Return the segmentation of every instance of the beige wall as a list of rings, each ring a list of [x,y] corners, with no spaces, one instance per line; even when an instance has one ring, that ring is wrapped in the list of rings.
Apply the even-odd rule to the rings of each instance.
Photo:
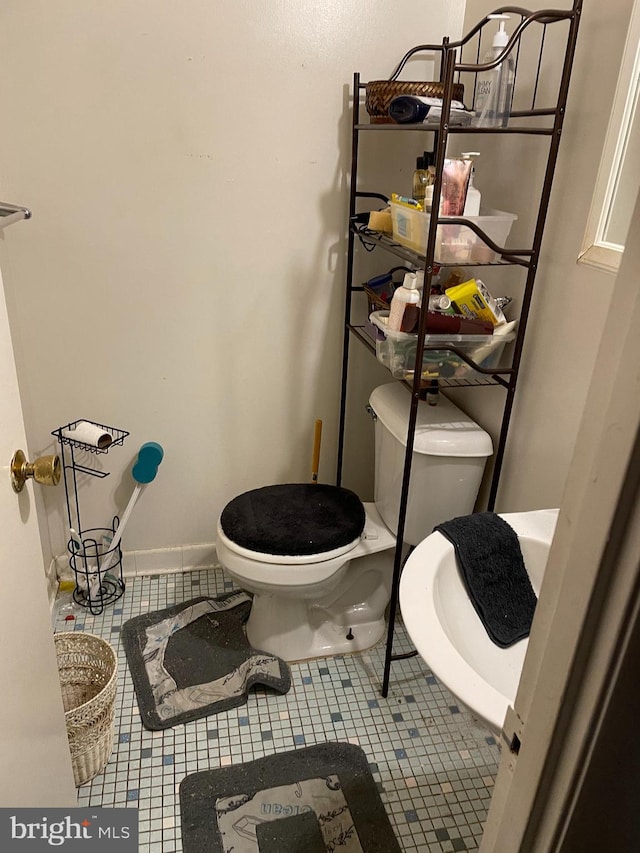
[[[213,542],[217,514],[232,495],[261,484],[309,477],[314,418],[325,421],[320,478],[330,482],[334,475],[341,349],[349,155],[348,94],[354,69],[368,79],[386,76],[409,45],[461,33],[463,1],[432,7],[416,38],[416,22],[425,18],[423,2],[370,5],[357,0],[341,4],[244,2],[189,0],[178,7],[168,2],[6,0],[0,7],[1,107],[4,124],[0,161],[0,199],[31,206],[34,218],[7,231],[1,255],[31,453],[52,451],[51,429],[81,416],[130,430],[126,444],[101,459],[111,478],[81,482],[84,527],[102,524],[125,506],[133,484],[127,471],[143,441],[158,440],[167,452],[159,475],[137,507],[124,541],[128,550]],[[497,508],[516,510],[559,504],[614,277],[577,264],[631,6],[630,0],[607,4],[585,3],[568,110]],[[492,148],[484,143],[476,180],[488,203],[520,213],[513,240],[525,235],[532,205],[522,188],[525,176],[539,170],[540,154],[529,142],[507,152],[505,138]],[[369,499],[372,473],[371,428],[362,409],[370,388],[390,377],[354,342],[350,386],[350,426],[345,482]],[[417,141],[397,147],[378,139],[363,154],[363,164],[390,191],[392,172],[408,183]],[[496,435],[503,395],[499,389],[468,389],[455,396],[459,403]],[[52,554],[64,551],[63,493],[44,494]],[[484,2],[468,0],[467,26],[489,11]]]
[[[617,0],[606,4],[586,1],[583,11],[565,121],[526,340],[497,506],[501,510],[521,510],[559,506],[615,277],[575,261],[581,249],[631,11],[632,0]],[[513,231],[513,245],[521,245],[531,232],[531,187],[539,177],[542,148],[538,140],[502,137],[492,146],[476,137],[482,146],[476,183],[493,205],[519,214],[519,220]],[[455,398],[496,436],[504,393],[471,389]],[[465,18],[465,30],[488,12],[485,1],[467,0]],[[502,286],[516,295],[515,275],[512,271]],[[526,7],[534,9],[548,8],[547,2],[531,2]],[[568,3],[550,4],[565,8]]]
[[[76,418],[89,418],[131,431],[126,443],[100,459],[111,475],[107,480],[80,480],[84,527],[103,524],[125,506],[132,488],[129,467],[143,441],[156,440],[166,448],[158,477],[137,505],[123,544],[132,551],[214,541],[216,515],[233,495],[260,484],[310,478],[314,420],[325,421],[320,479],[334,478],[341,352],[350,140],[348,97],[354,70],[368,79],[387,76],[409,45],[460,33],[464,0],[426,6],[419,0],[390,3],[247,0],[140,0],[134,4],[123,0],[4,0],[0,7],[1,116],[0,199],[30,206],[34,219],[11,227],[0,251],[31,454],[52,451],[51,430]],[[53,555],[65,551],[64,496],[62,489],[43,493]],[[366,458],[353,477],[368,480],[371,458]]]

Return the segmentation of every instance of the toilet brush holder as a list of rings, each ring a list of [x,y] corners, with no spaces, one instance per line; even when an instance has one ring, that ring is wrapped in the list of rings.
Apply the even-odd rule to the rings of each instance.
[[[112,546],[120,522],[116,515],[110,528],[93,528],[85,531],[77,538],[71,538],[67,545],[70,556],[69,561],[74,574],[76,585],[73,594],[73,599],[76,604],[89,610],[92,615],[100,615],[106,606],[118,600],[124,592],[125,586],[122,574],[122,553],[119,540]]]

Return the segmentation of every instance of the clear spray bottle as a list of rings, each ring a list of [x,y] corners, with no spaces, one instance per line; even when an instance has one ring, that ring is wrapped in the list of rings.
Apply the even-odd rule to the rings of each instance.
[[[479,127],[506,127],[508,123],[511,107],[515,77],[515,61],[511,51],[498,65],[491,69],[477,73],[475,107],[476,118],[474,124]],[[499,20],[499,28],[494,36],[492,47],[483,55],[482,64],[493,62],[500,56],[509,40],[509,36],[505,30],[505,21],[510,19],[508,15],[497,14],[487,16],[491,19]]]

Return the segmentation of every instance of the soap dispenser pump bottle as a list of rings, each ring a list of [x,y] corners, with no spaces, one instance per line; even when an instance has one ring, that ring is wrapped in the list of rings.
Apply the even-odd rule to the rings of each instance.
[[[472,165],[464,208],[463,216],[468,217],[475,217],[480,215],[481,192],[474,186],[475,167]],[[462,152],[462,159],[473,160],[481,155],[479,152]]]
[[[508,123],[511,107],[515,77],[515,61],[511,52],[495,67],[477,74],[475,108],[476,116],[475,125],[479,127],[506,127]],[[489,19],[499,20],[499,27],[494,36],[492,46],[483,56],[482,64],[494,62],[503,51],[509,40],[509,36],[505,30],[505,21],[510,19],[508,15],[500,14],[488,15]]]
[[[388,322],[388,328],[393,331],[412,332],[418,323],[420,294],[418,288],[418,281],[416,273],[409,272],[405,274],[402,286],[396,289],[392,298]]]

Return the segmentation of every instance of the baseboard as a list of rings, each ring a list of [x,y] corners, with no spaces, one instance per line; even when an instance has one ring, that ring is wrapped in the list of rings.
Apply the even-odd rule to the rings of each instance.
[[[196,545],[189,545],[155,549],[146,549],[123,552],[123,576],[128,577],[165,574],[220,568],[217,558],[215,542]],[[56,588],[60,580],[75,580],[66,555],[52,559],[47,576],[48,583],[54,583]]]
[[[214,542],[198,545],[191,545],[154,549],[147,549],[123,552],[123,576],[138,576],[185,572],[208,569],[218,567],[216,548]]]

